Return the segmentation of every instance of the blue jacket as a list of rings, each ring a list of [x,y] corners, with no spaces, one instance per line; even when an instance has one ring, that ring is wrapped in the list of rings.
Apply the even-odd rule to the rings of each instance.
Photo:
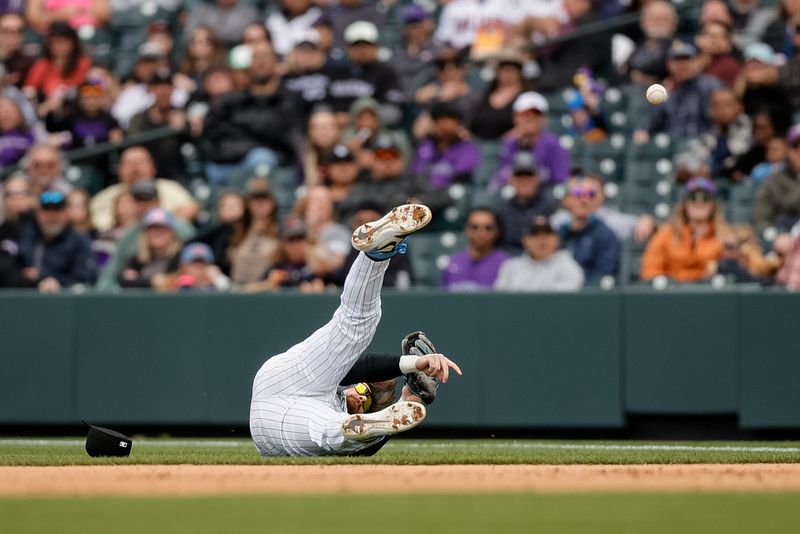
[[[19,253],[23,267],[36,267],[39,271],[39,280],[52,276],[58,280],[62,287],[66,287],[79,283],[92,284],[96,277],[96,269],[94,255],[88,238],[76,232],[70,226],[52,241],[46,242],[36,222],[32,221],[21,230],[19,246]]]
[[[593,218],[585,228],[579,231],[574,231],[570,229],[569,223],[564,224],[560,229],[561,247],[570,251],[573,257],[583,268],[587,283],[597,282],[602,277],[606,275],[616,276],[618,268],[621,251],[620,243],[613,231],[597,218]]]

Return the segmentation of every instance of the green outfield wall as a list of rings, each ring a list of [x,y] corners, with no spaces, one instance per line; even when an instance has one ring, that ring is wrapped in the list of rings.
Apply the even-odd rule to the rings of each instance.
[[[430,413],[430,426],[507,427],[624,428],[628,414],[737,415],[742,428],[800,428],[800,296],[779,292],[697,290],[664,292],[632,288],[613,292],[590,291],[575,295],[526,295],[414,293],[385,293],[383,319],[370,349],[396,353],[403,334],[416,329],[426,330],[442,352],[448,353],[461,364],[466,375],[445,386]],[[0,293],[0,424],[71,424],[83,419],[112,424],[247,424],[252,378],[265,359],[299,341],[327,321],[338,303],[337,295],[266,294],[262,295],[74,295],[46,296],[24,293]]]

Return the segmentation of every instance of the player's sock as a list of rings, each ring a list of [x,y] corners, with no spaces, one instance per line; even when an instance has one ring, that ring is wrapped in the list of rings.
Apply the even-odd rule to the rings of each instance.
[[[399,244],[395,246],[394,250],[387,252],[374,251],[365,253],[367,257],[374,261],[384,261],[389,259],[393,257],[398,254],[407,254],[407,238],[404,238]]]

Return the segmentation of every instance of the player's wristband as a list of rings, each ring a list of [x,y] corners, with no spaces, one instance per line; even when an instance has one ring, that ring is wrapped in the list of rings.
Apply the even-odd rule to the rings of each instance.
[[[400,357],[399,366],[400,370],[402,374],[408,374],[417,371],[416,362],[420,357],[413,355],[404,355]]]

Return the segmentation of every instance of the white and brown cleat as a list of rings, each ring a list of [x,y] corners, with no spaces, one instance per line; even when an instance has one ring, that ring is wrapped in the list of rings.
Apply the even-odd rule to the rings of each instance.
[[[361,441],[366,441],[382,436],[395,434],[409,430],[413,428],[423,421],[426,416],[426,410],[423,404],[410,401],[400,401],[380,411],[373,413],[351,415],[345,419],[342,426],[345,437],[352,440]]]
[[[425,227],[432,219],[431,211],[427,206],[420,204],[406,204],[394,208],[380,219],[362,225],[354,231],[352,238],[352,245],[357,250],[372,254],[390,254],[394,252],[396,247],[409,235]]]

